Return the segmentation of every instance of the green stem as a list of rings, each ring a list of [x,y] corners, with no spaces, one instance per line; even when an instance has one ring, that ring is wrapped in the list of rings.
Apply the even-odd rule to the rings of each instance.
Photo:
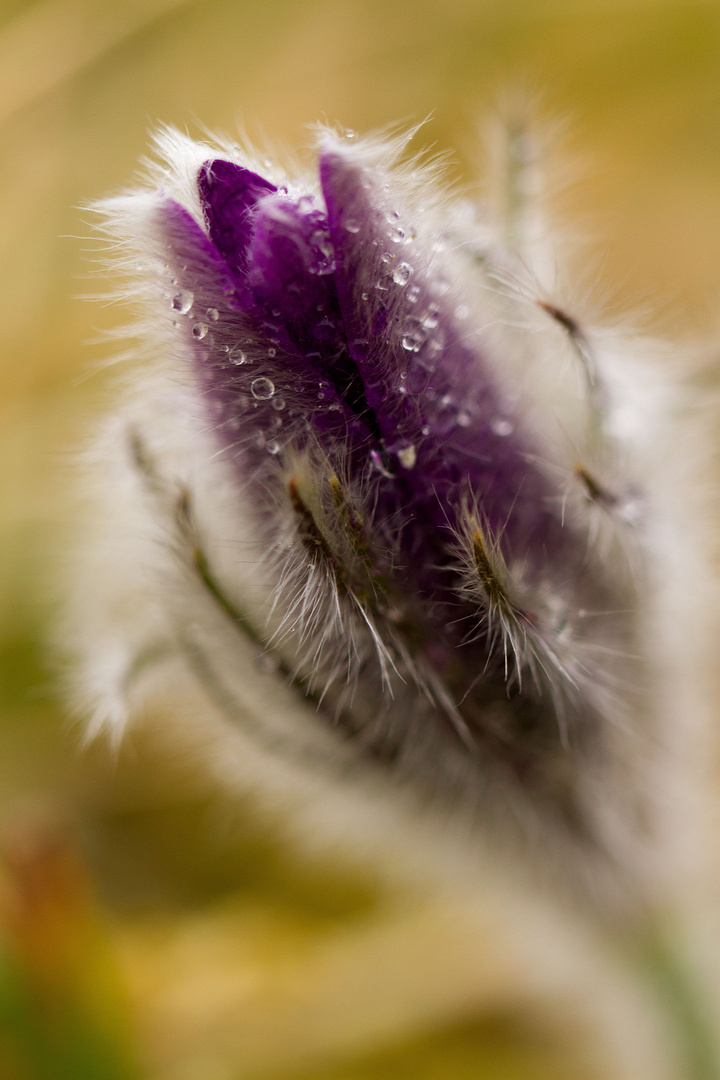
[[[681,940],[668,927],[656,926],[640,941],[637,957],[644,976],[651,984],[652,989],[671,1025],[684,1080],[720,1080],[720,1043],[716,1022],[707,992],[684,952]]]

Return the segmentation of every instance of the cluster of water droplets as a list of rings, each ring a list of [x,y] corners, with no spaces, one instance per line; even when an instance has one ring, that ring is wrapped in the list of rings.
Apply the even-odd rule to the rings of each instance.
[[[188,314],[194,303],[194,295],[193,291],[180,289],[174,295],[171,302],[171,309],[184,315]]]
[[[464,393],[459,385],[450,385],[445,378],[437,382],[442,358],[449,349],[459,349],[458,364],[462,367],[472,362],[472,330],[468,325],[471,310],[463,301],[452,303],[453,281],[444,258],[448,250],[448,237],[440,235],[425,250],[423,265],[429,259],[427,275],[419,273],[411,245],[415,230],[400,225],[398,212],[392,210],[384,216],[390,228],[377,242],[380,249],[380,271],[376,285],[385,305],[394,292],[395,330],[399,347],[406,359],[405,369],[400,371],[395,388],[396,392],[410,401],[413,396],[427,413],[428,421],[421,428],[422,439],[385,447],[385,452],[372,461],[374,468],[385,476],[398,467],[409,470],[415,466],[422,443],[430,435],[448,438],[455,429],[467,429],[479,425],[496,437],[505,438],[513,434],[515,429],[510,402],[507,415],[503,412],[488,418],[472,393]],[[403,245],[401,253],[393,245]]]
[[[199,313],[195,311],[195,294],[190,290],[179,288],[171,298],[170,306],[172,311],[184,316],[195,320],[192,325],[191,330],[192,337],[197,341],[205,339],[208,335],[211,326],[219,321],[221,312],[215,307],[208,307],[200,318],[198,318]]]
[[[283,422],[281,414],[286,407],[285,399],[276,392],[276,386],[272,379],[266,376],[258,376],[249,382],[249,396],[239,394],[234,399],[234,405],[240,414],[249,408],[270,403],[274,413],[266,425],[267,430],[258,435],[258,445],[274,456],[281,452],[282,446],[277,437]],[[194,342],[207,341],[212,328],[221,321],[219,309],[213,306],[208,307],[200,318],[196,309],[194,292],[187,289],[177,289],[170,299],[171,310],[191,320],[190,332]],[[257,343],[253,337],[234,344],[221,343],[216,345],[217,351],[231,366],[238,367],[253,364],[257,355]],[[222,425],[238,432],[242,431],[243,421],[239,414],[224,420]],[[268,358],[273,359],[277,353],[275,346],[269,345],[266,350]],[[219,416],[225,413],[225,406],[219,401],[215,404]],[[204,350],[200,355],[201,360],[207,359],[208,352]]]

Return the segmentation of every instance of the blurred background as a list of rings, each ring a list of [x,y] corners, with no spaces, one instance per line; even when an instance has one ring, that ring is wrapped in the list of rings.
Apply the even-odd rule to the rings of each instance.
[[[549,115],[560,117],[580,163],[580,182],[565,199],[589,237],[587,260],[616,305],[641,306],[650,325],[692,336],[716,334],[720,265],[720,2],[697,0],[239,0],[0,0],[0,297],[0,828],[0,1076],[5,1080],[371,1080],[394,1077],[420,1080],[588,1078],[605,1075],[582,1042],[528,1005],[521,986],[481,933],[469,947],[460,917],[426,899],[390,893],[365,872],[332,862],[301,860],[250,807],[223,801],[183,753],[172,755],[147,731],[134,732],[117,755],[101,745],[82,749],[80,724],[66,715],[45,642],[60,601],[63,560],[73,533],[71,482],[74,454],[112,394],[99,336],[125,316],[118,309],[81,300],[103,288],[93,276],[85,204],[131,182],[155,124],[169,122],[200,137],[204,128],[232,134],[239,129],[295,149],[310,144],[309,125],[321,118],[359,130],[430,117],[417,142],[450,152],[450,178],[476,188],[480,123],[509,85],[535,86]]]

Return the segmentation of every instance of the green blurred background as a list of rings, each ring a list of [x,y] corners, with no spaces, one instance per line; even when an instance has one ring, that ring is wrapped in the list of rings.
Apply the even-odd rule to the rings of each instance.
[[[323,118],[359,130],[430,118],[418,141],[451,151],[450,176],[475,185],[480,122],[509,85],[537,87],[547,113],[561,118],[580,163],[581,183],[567,195],[568,207],[590,237],[587,258],[616,304],[642,305],[652,324],[682,332],[715,334],[720,242],[720,3],[682,0],[275,0],[122,0],[2,0],[0,7],[0,277],[3,302],[0,399],[0,841],[5,854],[0,883],[0,1077],[15,1080],[147,1077],[151,1080],[321,1080],[582,1077],[601,1075],[559,1027],[534,1019],[489,953],[467,952],[455,921],[424,901],[388,894],[366,876],[330,863],[302,863],[247,806],[226,805],[182,754],[172,757],[148,734],[133,734],[117,758],[101,746],[81,751],[78,727],[67,720],[43,642],[60,601],[63,560],[74,530],[69,490],[74,451],[109,396],[107,376],[95,370],[109,350],[95,339],[124,316],[117,309],[82,302],[80,295],[99,291],[88,255],[88,214],[77,208],[129,183],[157,122],[259,137],[294,148],[310,144],[309,124]]]

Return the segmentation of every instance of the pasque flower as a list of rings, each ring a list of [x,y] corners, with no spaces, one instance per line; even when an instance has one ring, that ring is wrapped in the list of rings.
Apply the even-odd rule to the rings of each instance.
[[[606,904],[644,895],[665,825],[656,797],[668,725],[663,705],[667,628],[683,616],[671,587],[674,541],[666,510],[669,472],[657,483],[671,419],[670,396],[637,337],[593,326],[567,302],[536,232],[522,234],[522,210],[491,218],[465,200],[439,193],[434,169],[403,157],[406,140],[372,141],[323,130],[314,176],[291,178],[230,145],[217,150],[166,131],[159,140],[166,161],[143,190],[102,205],[141,322],[130,331],[146,359],[103,441],[105,516],[95,599],[83,610],[85,687],[98,722],[122,718],[138,681],[181,660],[260,752],[290,774],[320,774],[341,793],[350,776],[368,777],[367,800],[384,788],[417,801],[423,812],[461,819],[500,850],[539,853],[538,868]]]

